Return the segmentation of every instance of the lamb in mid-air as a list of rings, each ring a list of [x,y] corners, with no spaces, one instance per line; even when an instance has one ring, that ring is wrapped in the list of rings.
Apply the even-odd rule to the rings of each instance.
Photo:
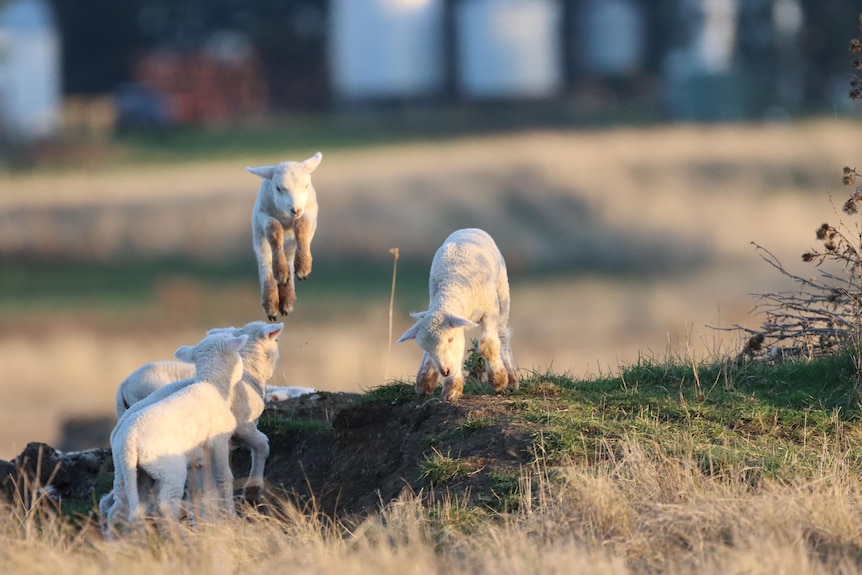
[[[128,520],[130,525],[149,512],[143,502],[152,502],[154,493],[159,513],[176,519],[179,515],[189,467],[202,454],[212,474],[216,499],[226,513],[235,514],[233,499],[233,478],[229,463],[229,440],[236,430],[237,420],[232,411],[230,401],[243,374],[243,365],[239,350],[247,343],[248,335],[234,336],[222,333],[207,336],[195,347],[180,347],[175,354],[183,361],[194,362],[197,370],[195,381],[164,398],[141,409],[128,412],[112,434],[111,445],[115,468],[114,485],[115,502],[108,514],[113,516],[124,507],[128,509]],[[112,516],[108,523],[114,523],[117,518]]]
[[[465,351],[465,328],[481,326],[480,351],[486,361],[488,381],[496,391],[518,388],[519,383],[510,346],[510,333],[508,327],[510,296],[506,266],[503,257],[491,236],[481,229],[469,228],[453,232],[438,249],[432,261],[429,280],[429,306],[427,311],[410,314],[418,321],[402,335],[398,342],[415,339],[424,353],[416,380],[417,393],[422,397],[433,393],[439,376],[443,377],[443,399],[452,403],[462,396],[464,379],[462,369]]]
[[[268,319],[274,321],[279,314],[286,315],[292,311],[295,300],[295,279],[305,280],[311,272],[312,260],[310,246],[317,226],[318,206],[315,190],[311,181],[311,173],[318,167],[323,155],[318,152],[311,157],[301,162],[290,161],[268,166],[245,168],[251,173],[259,176],[262,180],[252,214],[253,243],[258,263],[258,270],[261,289],[261,304]]]

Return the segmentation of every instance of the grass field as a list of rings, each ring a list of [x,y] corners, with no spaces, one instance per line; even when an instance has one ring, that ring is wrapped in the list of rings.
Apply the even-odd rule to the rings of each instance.
[[[842,202],[841,167],[856,164],[859,125],[844,120],[780,125],[690,126],[580,130],[539,130],[392,142],[357,147],[349,137],[339,145],[309,132],[307,146],[268,135],[260,144],[190,152],[194,142],[162,146],[170,155],[132,146],[103,162],[0,174],[0,425],[0,457],[14,457],[28,440],[55,442],[63,418],[73,415],[110,413],[116,384],[142,362],[170,357],[175,348],[198,340],[204,329],[261,319],[248,223],[257,183],[243,168],[289,158],[302,159],[322,148],[324,160],[314,177],[321,205],[320,229],[314,243],[315,273],[298,287],[298,304],[282,339],[278,382],[336,390],[368,389],[392,377],[412,377],[420,357],[415,345],[388,346],[392,247],[401,249],[392,327],[394,339],[411,324],[407,311],[425,309],[427,268],[434,250],[450,230],[479,225],[493,234],[507,259],[513,291],[514,358],[523,370],[566,372],[578,377],[618,372],[641,357],[712,358],[738,349],[740,338],[705,326],[758,325],[750,293],[786,288],[787,281],[758,259],[750,241],[766,246],[796,271],[807,274],[798,256],[814,243],[814,229],[834,215],[829,190]]]
[[[444,427],[424,427],[424,452],[419,489],[407,489],[381,512],[358,522],[333,522],[310,501],[302,510],[287,504],[276,514],[249,513],[241,519],[191,530],[181,527],[166,536],[132,537],[105,543],[94,524],[56,514],[50,504],[29,508],[0,502],[0,561],[15,574],[188,573],[268,573],[288,565],[296,573],[451,573],[732,574],[773,573],[816,574],[857,572],[862,556],[862,496],[859,412],[850,357],[840,355],[803,364],[763,365],[701,364],[643,361],[612,377],[582,379],[551,373],[529,377],[520,391],[502,398],[486,397],[487,387],[468,387],[465,404],[473,407]],[[496,452],[486,444],[469,452],[450,449],[501,423],[509,429],[533,426],[525,462],[513,475],[494,476],[495,493],[464,493],[462,484],[491,464]],[[423,406],[398,382],[372,390],[365,401],[389,406],[399,404],[415,411]],[[277,451],[290,439],[327,432],[319,426],[299,434],[297,421],[285,421],[279,429],[268,416],[265,428]],[[376,449],[393,438],[367,437],[368,444]],[[503,503],[496,506],[475,503],[496,497]],[[362,468],[367,452],[353,463]],[[427,504],[433,490],[437,503]]]

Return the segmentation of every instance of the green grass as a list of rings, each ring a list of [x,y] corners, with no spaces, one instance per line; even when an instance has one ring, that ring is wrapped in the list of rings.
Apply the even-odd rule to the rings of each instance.
[[[451,456],[451,454],[444,454],[435,448],[432,448],[432,452],[426,455],[419,465],[419,472],[420,478],[426,480],[432,484],[438,484],[443,483],[466,476],[471,470],[465,462]]]
[[[657,118],[641,111],[633,112],[629,106],[607,107],[601,112],[596,110],[584,111],[574,105],[518,103],[476,107],[440,108],[356,111],[346,115],[329,114],[269,118],[264,122],[209,127],[201,126],[178,127],[163,131],[134,133],[114,137],[107,143],[110,147],[122,149],[122,153],[106,155],[102,162],[134,164],[145,163],[179,163],[204,159],[277,156],[306,157],[317,150],[359,149],[371,146],[415,141],[446,140],[473,135],[506,132],[544,127],[557,129],[568,128],[599,127],[623,121],[631,125],[652,124]],[[28,162],[17,162],[11,167],[28,167]],[[63,168],[61,163],[42,167]]]
[[[45,309],[74,312],[83,307],[109,313],[119,310],[137,309],[158,303],[160,289],[171,282],[180,283],[188,290],[202,292],[234,286],[256,293],[258,289],[255,261],[250,249],[248,257],[210,261],[179,258],[164,258],[100,261],[0,258],[0,318],[5,314],[22,314]],[[320,313],[337,314],[352,310],[357,303],[375,299],[387,302],[391,287],[391,262],[338,262],[321,259],[315,262],[313,279],[299,285],[297,289],[305,305],[314,306],[319,303]],[[414,269],[409,266],[399,266],[398,296],[427,301],[427,270]]]
[[[83,262],[64,260],[5,258],[0,262],[3,272],[0,276],[0,308],[42,307],[48,303],[53,308],[76,308],[82,305],[92,304],[107,308],[114,306],[146,303],[154,301],[156,289],[164,280],[175,279],[193,280],[201,283],[220,284],[238,281],[243,278],[256,278],[254,260],[223,261],[210,263],[185,259],[139,259],[132,261]]]
[[[401,403],[411,401],[416,398],[416,390],[414,384],[398,381],[394,381],[369,389],[361,398],[363,402],[374,402],[383,401],[393,403]]]
[[[308,433],[312,434],[317,433],[327,432],[331,430],[330,426],[324,422],[294,418],[281,413],[270,411],[264,411],[259,420],[258,427],[263,433],[272,438],[278,437],[280,440],[295,434]]]
[[[719,475],[745,468],[757,469],[755,475],[780,480],[814,475],[821,452],[826,446],[845,450],[855,460],[862,460],[859,428],[860,412],[853,383],[851,359],[843,354],[810,362],[775,365],[754,364],[739,367],[720,362],[696,367],[644,360],[623,370],[619,377],[581,381],[553,374],[535,375],[523,381],[516,417],[540,426],[534,441],[536,456],[554,465],[569,460],[591,462],[616,457],[619,444],[634,437],[657,443],[667,455],[694,458],[703,471]],[[549,399],[548,389],[560,390]]]
[[[486,417],[477,417],[472,414],[468,414],[467,418],[461,421],[455,426],[454,431],[463,435],[469,435],[479,430],[489,427],[493,423],[491,419]]]
[[[573,462],[589,465],[621,457],[621,447],[632,440],[649,443],[668,456],[692,461],[703,473],[723,478],[740,478],[753,484],[763,479],[789,481],[817,476],[824,450],[840,451],[862,471],[862,432],[851,358],[846,353],[816,360],[772,365],[754,363],[742,366],[720,361],[693,366],[645,359],[623,369],[619,377],[576,379],[565,374],[537,373],[523,379],[520,391],[506,396],[507,416],[514,422],[525,422],[535,429],[532,450],[534,462],[555,466]],[[466,472],[463,461],[437,450],[454,440],[499,422],[467,415],[450,429],[427,440],[434,452],[421,463],[421,476],[433,482],[446,481]],[[400,382],[374,389],[372,398],[408,401],[414,392],[411,385]],[[517,478],[501,479],[501,498],[512,505],[511,490]],[[494,395],[487,385],[477,384],[466,388],[466,395]]]

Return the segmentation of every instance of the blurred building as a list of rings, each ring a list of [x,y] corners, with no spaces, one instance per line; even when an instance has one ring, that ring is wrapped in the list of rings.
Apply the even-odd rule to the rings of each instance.
[[[26,143],[53,135],[59,127],[61,102],[60,53],[60,40],[51,8],[47,0],[11,0],[0,4],[0,139]]]
[[[560,33],[562,18],[561,4],[556,0],[472,0],[455,5],[455,29],[456,85],[460,96],[466,99],[531,99],[557,97],[563,88],[564,78],[562,43]]]
[[[133,68],[134,83],[123,86],[124,90],[117,92],[118,122],[129,125],[156,126],[175,123],[184,124],[224,122],[241,118],[257,117],[268,111],[266,82],[255,50],[246,37],[237,33],[220,32],[211,35],[200,49],[179,51],[167,49],[146,51],[136,59]],[[142,100],[142,91],[149,91],[148,106],[128,106],[130,98],[137,102]]]
[[[490,102],[546,101],[637,108],[652,116],[706,120],[762,117],[775,113],[833,108],[845,96],[849,62],[846,42],[857,33],[858,4],[852,0],[124,0],[51,0],[62,29],[66,94],[93,96],[123,88],[133,108],[146,104],[156,117],[165,97],[173,120],[192,122],[222,121],[251,115],[352,109],[416,102],[442,106],[467,102],[480,106]],[[230,39],[214,51],[214,39]]]
[[[572,58],[576,59],[582,54],[581,62],[586,73],[615,78],[623,78],[643,73],[646,64],[647,32],[644,6],[637,0],[586,0],[579,11],[572,11],[568,17],[574,21],[570,23],[571,34],[583,39],[579,42],[569,42],[569,49],[573,51]]]
[[[332,0],[330,4],[328,35],[329,67],[334,100],[340,104],[378,99],[429,98],[441,96],[445,82],[443,25],[443,0]]]

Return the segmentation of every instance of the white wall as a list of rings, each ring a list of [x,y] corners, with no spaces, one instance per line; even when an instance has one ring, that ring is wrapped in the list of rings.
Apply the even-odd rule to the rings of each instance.
[[[49,4],[44,0],[12,0],[0,8],[0,128],[11,140],[30,141],[49,136],[58,129],[61,105],[60,44]]]
[[[559,34],[561,11],[559,3],[553,0],[466,0],[457,7],[458,82],[462,94],[469,98],[528,98],[552,96],[560,90],[563,80],[563,69]]]
[[[442,89],[444,78],[443,49],[442,42],[443,0],[330,0],[330,63],[333,88],[337,97],[343,100],[395,97],[413,97],[439,93]]]

